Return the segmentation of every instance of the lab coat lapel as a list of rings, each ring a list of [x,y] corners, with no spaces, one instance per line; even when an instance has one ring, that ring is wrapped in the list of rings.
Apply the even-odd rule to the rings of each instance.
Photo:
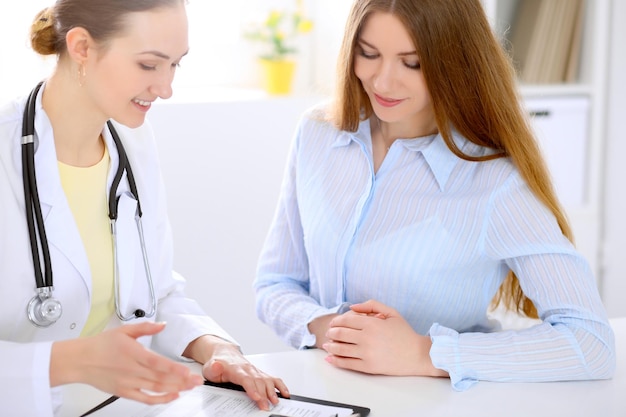
[[[38,100],[35,124],[36,135],[35,144],[35,156],[36,178],[39,197],[48,242],[51,249],[56,248],[72,265],[80,275],[91,294],[91,272],[87,256],[76,224],[61,184],[51,124],[48,119],[40,104],[40,95]],[[55,285],[61,282],[64,278],[55,276]],[[58,269],[53,265],[53,270]]]

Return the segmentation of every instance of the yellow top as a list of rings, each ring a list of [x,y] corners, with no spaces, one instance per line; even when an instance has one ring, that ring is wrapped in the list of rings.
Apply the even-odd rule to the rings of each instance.
[[[106,326],[114,312],[113,259],[113,244],[108,215],[107,198],[107,179],[110,162],[109,154],[105,147],[104,155],[101,161],[92,167],[75,167],[58,162],[61,182],[84,245],[90,266],[92,279],[91,308],[86,324],[82,331],[81,336],[90,336],[101,332]]]

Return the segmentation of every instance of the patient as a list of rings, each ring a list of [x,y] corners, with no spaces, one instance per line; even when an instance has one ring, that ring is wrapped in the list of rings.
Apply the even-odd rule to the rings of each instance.
[[[304,115],[296,132],[275,217],[261,255],[255,284],[258,317],[295,348],[321,348],[327,352],[326,361],[337,367],[373,374],[449,377],[454,388],[463,391],[478,381],[555,381],[611,378],[615,368],[615,340],[588,263],[574,247],[571,229],[551,184],[549,174],[517,93],[512,65],[493,34],[478,0],[355,0],[349,15],[338,66],[336,95],[330,104],[318,106]],[[487,314],[495,306],[505,307],[524,316],[538,319],[532,327],[504,331]]]

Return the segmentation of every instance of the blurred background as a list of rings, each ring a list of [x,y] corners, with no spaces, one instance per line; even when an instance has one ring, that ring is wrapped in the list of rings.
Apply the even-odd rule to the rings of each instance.
[[[175,268],[188,279],[188,292],[241,343],[246,354],[290,349],[256,318],[252,288],[257,258],[273,215],[292,135],[302,111],[328,98],[334,86],[335,64],[351,0],[189,0],[190,52],[183,60],[174,82],[174,95],[171,100],[157,102],[148,114],[159,143],[175,246]],[[626,174],[621,155],[626,154],[626,79],[626,49],[619,39],[626,39],[626,2],[619,0],[482,0],[491,24],[511,54],[520,53],[519,39],[540,33],[535,24],[527,21],[525,9],[530,3],[561,4],[580,1],[580,20],[574,19],[573,33],[580,29],[579,41],[572,41],[576,74],[562,80],[537,81],[520,78],[520,90],[549,163],[559,193],[573,225],[579,248],[591,264],[610,317],[626,316],[626,265],[622,260],[626,252],[626,195],[623,183]],[[29,48],[28,31],[35,13],[54,2],[47,0],[0,3],[0,103],[28,93],[37,82],[48,75],[54,64],[54,58],[41,59]],[[259,58],[267,54],[267,42],[252,40],[245,34],[266,24],[273,12],[292,18],[295,12],[312,23],[312,27],[287,39],[296,52],[287,55],[296,63],[290,91],[279,94],[267,92]],[[552,32],[544,41],[560,35]]]

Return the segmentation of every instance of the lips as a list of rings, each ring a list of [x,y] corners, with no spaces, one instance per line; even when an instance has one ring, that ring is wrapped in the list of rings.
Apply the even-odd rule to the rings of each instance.
[[[377,95],[379,94],[374,94],[377,103],[385,107],[393,107],[401,103],[404,100],[402,100],[387,98]]]
[[[151,102],[138,99],[134,99],[132,102],[137,108],[144,112],[146,112],[150,109],[151,105]]]
[[[151,101],[147,101],[139,99],[135,99],[134,102],[142,106],[148,107],[151,103]]]

